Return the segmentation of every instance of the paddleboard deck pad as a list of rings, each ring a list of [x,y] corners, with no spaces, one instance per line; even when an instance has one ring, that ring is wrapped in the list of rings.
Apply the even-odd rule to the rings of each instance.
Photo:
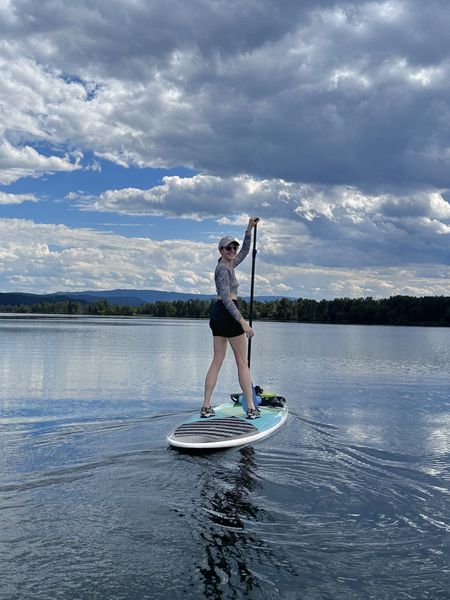
[[[282,426],[288,418],[288,411],[286,406],[278,407],[260,407],[261,417],[251,420],[246,418],[246,414],[241,405],[233,403],[226,403],[214,408],[215,417],[201,418],[198,414],[179,426],[167,437],[169,445],[180,448],[205,449],[225,448],[249,444],[266,438]]]

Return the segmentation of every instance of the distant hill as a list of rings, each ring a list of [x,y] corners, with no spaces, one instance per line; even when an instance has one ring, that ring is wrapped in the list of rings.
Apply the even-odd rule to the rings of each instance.
[[[74,300],[78,300],[92,302],[102,299],[106,299],[110,304],[126,306],[138,306],[147,303],[153,303],[157,301],[168,301],[197,299],[208,300],[214,296],[199,294],[193,294],[152,290],[117,289],[115,290],[87,291],[72,293],[61,292],[61,294]]]
[[[45,294],[41,295],[15,292],[7,293],[0,293],[0,306],[10,305],[15,306],[20,304],[27,305],[37,304],[42,302],[53,303],[72,300],[87,304],[99,301],[105,298],[111,305],[128,306],[139,306],[145,303],[153,303],[159,301],[187,301],[192,299],[201,300],[207,300],[214,299],[215,295],[194,294],[153,290],[118,289],[114,290],[89,291],[75,292],[59,292],[52,294]],[[276,300],[281,298],[281,296],[256,296],[255,301],[266,302]],[[248,296],[243,298],[248,301]]]
[[[68,294],[43,294],[45,295],[23,293],[17,292],[13,292],[11,293],[0,293],[0,306],[5,306],[32,305],[46,302],[50,304],[73,300]]]

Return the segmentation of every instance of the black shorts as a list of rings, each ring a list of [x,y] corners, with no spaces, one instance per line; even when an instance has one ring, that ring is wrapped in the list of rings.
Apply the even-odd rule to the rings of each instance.
[[[214,336],[219,336],[229,338],[236,337],[243,334],[244,330],[240,324],[229,312],[221,300],[218,300],[215,304],[213,308],[209,324]],[[233,300],[236,306],[238,306],[237,300]]]

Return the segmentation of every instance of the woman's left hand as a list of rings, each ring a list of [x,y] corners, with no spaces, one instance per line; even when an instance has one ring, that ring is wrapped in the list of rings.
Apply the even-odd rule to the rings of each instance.
[[[239,321],[245,334],[247,338],[250,338],[254,336],[254,332],[253,330],[247,322],[243,319],[242,319]]]
[[[249,228],[252,228],[256,226],[256,224],[261,220],[257,217],[250,217],[248,224]]]

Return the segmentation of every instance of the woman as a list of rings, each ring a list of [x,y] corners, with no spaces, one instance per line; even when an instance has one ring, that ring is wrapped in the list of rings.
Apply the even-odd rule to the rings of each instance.
[[[249,220],[241,250],[237,253],[239,242],[231,236],[226,236],[221,239],[218,246],[221,256],[215,271],[215,282],[218,299],[213,309],[210,321],[213,337],[214,355],[205,380],[204,401],[200,416],[206,418],[214,416],[214,411],[210,404],[213,391],[216,385],[220,369],[223,363],[229,341],[234,354],[238,371],[239,382],[247,403],[247,418],[252,419],[258,418],[260,414],[253,401],[253,390],[250,370],[247,362],[246,339],[255,335],[252,329],[242,316],[237,307],[237,301],[238,283],[233,269],[242,262],[249,252],[251,240],[252,230],[260,219],[252,216]]]

